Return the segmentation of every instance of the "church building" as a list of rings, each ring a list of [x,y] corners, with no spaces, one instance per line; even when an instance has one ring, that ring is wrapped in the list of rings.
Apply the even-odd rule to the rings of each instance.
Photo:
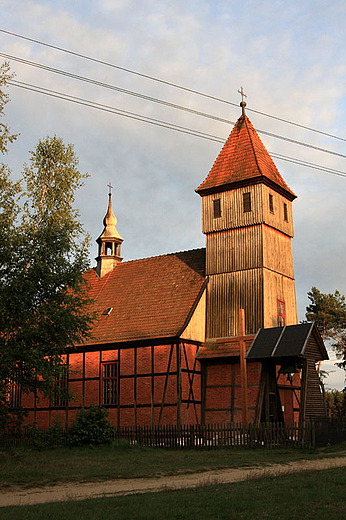
[[[97,316],[89,340],[65,352],[70,371],[58,384],[74,396],[69,402],[59,397],[51,400],[32,395],[23,397],[23,405],[28,413],[28,420],[37,422],[38,426],[49,426],[58,415],[68,425],[79,409],[93,404],[105,406],[114,425],[149,425],[277,421],[288,422],[326,417],[325,405],[315,365],[320,360],[327,359],[326,350],[314,323],[298,324],[292,251],[293,225],[292,203],[296,196],[283,179],[245,112],[246,103],[241,101],[242,113],[207,176],[196,190],[202,201],[202,230],[206,237],[206,248],[123,262],[121,251],[123,239],[117,230],[110,194],[103,231],[97,240],[98,248],[97,265],[84,274]]]

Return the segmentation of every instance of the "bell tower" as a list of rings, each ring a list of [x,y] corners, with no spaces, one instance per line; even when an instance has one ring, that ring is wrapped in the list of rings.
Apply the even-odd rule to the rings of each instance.
[[[202,229],[206,237],[206,274],[209,278],[207,289],[207,338],[238,336],[238,319],[239,309],[245,309],[246,334],[255,334],[260,327],[267,328],[297,323],[297,314],[291,240],[294,234],[293,229],[292,202],[296,196],[284,181],[245,112],[244,94],[242,90],[242,113],[206,178],[196,190],[202,200]]]
[[[112,187],[109,183],[109,196],[108,209],[103,221],[104,229],[102,233],[96,241],[98,245],[98,255],[96,259],[97,263],[96,270],[97,275],[101,278],[106,274],[114,269],[118,263],[122,262],[122,258],[120,255],[120,250],[123,239],[119,234],[116,228],[117,220],[112,210],[111,197],[112,196],[111,191]]]

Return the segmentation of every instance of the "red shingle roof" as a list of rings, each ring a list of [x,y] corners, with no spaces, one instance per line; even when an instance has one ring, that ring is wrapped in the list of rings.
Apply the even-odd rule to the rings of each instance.
[[[239,337],[227,337],[225,338],[215,338],[207,339],[205,343],[198,349],[197,357],[199,360],[204,359],[208,359],[229,357],[240,356],[240,346]],[[246,351],[248,351],[256,335],[248,335],[245,339],[245,347]]]
[[[202,195],[204,191],[212,192],[217,191],[221,188],[229,188],[236,184],[250,184],[256,182],[264,182],[284,193],[292,201],[296,196],[290,189],[281,176],[273,161],[254,128],[248,117],[245,115],[239,118],[215,162],[207,177],[203,182],[195,191]]]
[[[95,269],[91,269],[86,272],[85,278],[89,286],[89,296],[94,299],[93,308],[99,315],[94,324],[91,338],[86,341],[88,345],[178,336],[188,319],[190,313],[202,293],[205,283],[205,248],[189,251],[119,263],[115,269],[101,278],[96,275]],[[108,315],[101,314],[108,308],[113,308]]]

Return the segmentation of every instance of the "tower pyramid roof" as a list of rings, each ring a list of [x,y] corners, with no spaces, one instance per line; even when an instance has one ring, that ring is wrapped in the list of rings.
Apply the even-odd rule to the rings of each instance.
[[[214,163],[207,177],[195,191],[201,195],[231,189],[238,187],[262,182],[268,185],[291,200],[297,197],[284,181],[267,150],[258,135],[251,122],[244,113],[236,123],[232,131]]]

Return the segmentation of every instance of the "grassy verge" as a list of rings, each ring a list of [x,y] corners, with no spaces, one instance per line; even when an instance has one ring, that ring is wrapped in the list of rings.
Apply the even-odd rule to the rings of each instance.
[[[214,469],[262,465],[272,463],[286,463],[290,461],[319,457],[324,453],[320,450],[312,452],[290,449],[252,449],[192,450],[171,450],[154,448],[130,447],[127,443],[119,446],[114,445],[97,447],[44,449],[40,451],[25,449],[16,449],[8,451],[0,451],[0,484],[1,488],[13,486],[38,486],[66,482],[86,481],[155,476],[204,471]]]
[[[50,520],[91,519],[95,520],[122,519],[133,518],[147,520],[167,518],[171,520],[188,518],[219,519],[270,519],[291,520],[304,518],[318,520],[338,520],[346,517],[346,468],[337,469],[290,475],[278,478],[265,478],[226,485],[202,487],[196,489],[173,491],[109,498],[93,499],[81,501],[1,508],[1,520],[37,520],[49,518]]]

